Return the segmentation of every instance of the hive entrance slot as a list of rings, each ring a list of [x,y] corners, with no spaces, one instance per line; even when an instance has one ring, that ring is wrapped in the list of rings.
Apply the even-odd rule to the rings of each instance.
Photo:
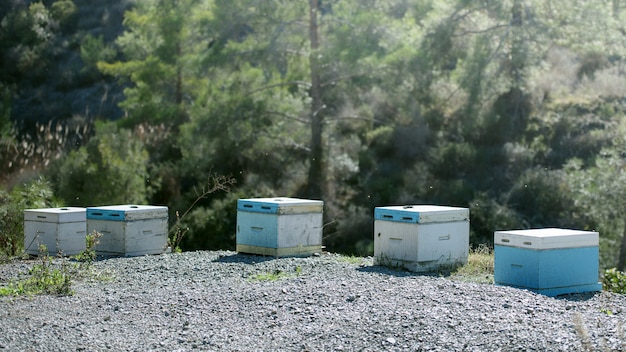
[[[413,220],[413,218],[411,217],[402,217],[403,220]]]

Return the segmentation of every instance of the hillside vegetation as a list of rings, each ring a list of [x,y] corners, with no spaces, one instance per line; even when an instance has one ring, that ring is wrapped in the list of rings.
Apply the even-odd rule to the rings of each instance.
[[[237,198],[291,196],[325,200],[324,243],[330,251],[362,255],[372,253],[373,207],[423,203],[469,207],[472,245],[492,243],[494,230],[558,226],[601,232],[601,267],[624,269],[626,253],[625,224],[626,79],[625,74],[626,6],[617,1],[513,0],[476,2],[461,0],[341,0],[298,2],[263,0],[89,1],[85,0],[31,1],[1,0],[0,29],[0,149],[3,227],[0,247],[17,254],[20,248],[15,213],[39,201],[77,206],[123,203],[168,204],[173,222],[219,174],[237,181],[229,192],[214,192],[201,199],[180,225],[187,230],[181,244],[184,249],[233,249]]]

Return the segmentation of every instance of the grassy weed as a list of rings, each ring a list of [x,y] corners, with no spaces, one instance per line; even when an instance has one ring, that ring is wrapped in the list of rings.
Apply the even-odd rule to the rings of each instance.
[[[95,246],[99,243],[101,234],[95,231],[86,236],[86,249],[74,257],[77,263],[71,263],[65,260],[61,262],[60,266],[53,265],[52,260],[45,245],[39,245],[39,255],[37,261],[30,270],[26,278],[10,282],[6,287],[0,287],[0,296],[28,296],[40,294],[67,295],[73,295],[72,283],[77,279],[88,277],[102,279],[106,279],[107,275],[93,275],[91,264],[96,260]]]
[[[293,272],[289,273],[278,269],[273,271],[267,272],[259,273],[252,275],[247,279],[250,281],[275,281],[287,278],[296,277],[302,274],[302,270],[301,266],[295,267]]]
[[[37,264],[33,265],[29,272],[30,276],[27,278],[9,283],[7,287],[0,287],[0,296],[14,296],[44,294],[72,295],[73,291],[71,288],[71,273],[68,267],[65,263],[59,268],[53,267],[51,257],[47,255],[47,249],[45,245],[40,245],[39,250],[40,256]]]
[[[471,250],[468,257],[468,262],[451,273],[451,277],[459,280],[482,283],[493,283],[494,265],[494,259],[493,250],[489,247],[482,244]]]

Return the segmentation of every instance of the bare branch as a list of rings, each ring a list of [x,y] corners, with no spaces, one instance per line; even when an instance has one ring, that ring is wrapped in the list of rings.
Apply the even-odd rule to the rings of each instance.
[[[250,95],[266,90],[279,87],[285,86],[296,85],[303,86],[308,88],[312,85],[311,84],[310,82],[302,81],[291,81],[287,82],[282,82],[262,87],[248,92],[248,95]]]
[[[276,111],[272,111],[268,110],[267,113],[280,116],[288,119],[296,121],[302,123],[307,124],[311,122],[309,120],[301,119],[301,118],[290,115],[280,112]]]

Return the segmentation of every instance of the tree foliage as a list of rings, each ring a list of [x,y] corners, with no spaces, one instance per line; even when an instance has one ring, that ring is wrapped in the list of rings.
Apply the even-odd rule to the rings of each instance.
[[[49,175],[55,186],[55,193],[68,204],[74,206],[87,206],[117,204],[143,204],[148,201],[154,188],[158,186],[158,179],[151,178],[148,172],[148,154],[142,143],[134,138],[131,131],[117,128],[116,124],[108,123],[98,123],[96,127],[96,133],[85,146],[73,151],[53,165]]]
[[[88,145],[71,153],[59,166],[63,176],[52,180],[67,202],[79,195],[74,187],[89,187],[83,180],[115,174],[105,189],[128,187],[139,191],[124,198],[168,204],[173,211],[185,209],[208,174],[232,175],[238,186],[230,195],[216,194],[201,200],[185,222],[190,229],[183,245],[189,248],[217,248],[232,245],[236,198],[259,196],[321,197],[325,203],[324,241],[329,249],[365,253],[372,248],[371,227],[372,207],[408,203],[447,204],[471,208],[472,243],[491,243],[494,230],[554,226],[601,230],[604,264],[616,262],[624,225],[618,200],[625,182],[619,172],[624,146],[620,141],[626,89],[624,66],[624,8],[617,1],[511,0],[497,1],[367,0],[295,1],[255,0],[149,0],[135,2],[124,15],[124,30],[112,46],[97,34],[81,37],[81,59],[89,77],[114,77],[123,89],[121,129],[102,127]],[[37,3],[14,10],[2,23],[20,36],[1,31],[4,59],[24,66],[14,75],[5,72],[0,81],[11,91],[21,75],[35,74],[39,68],[31,65],[45,52],[56,32],[69,30],[54,23],[71,23],[73,10],[68,1],[58,1],[47,7]],[[123,201],[103,192],[88,202]],[[612,203],[615,214],[594,205]],[[125,127],[132,130],[137,140],[129,143]],[[139,171],[131,178],[125,164]],[[153,188],[145,189],[149,177]]]

